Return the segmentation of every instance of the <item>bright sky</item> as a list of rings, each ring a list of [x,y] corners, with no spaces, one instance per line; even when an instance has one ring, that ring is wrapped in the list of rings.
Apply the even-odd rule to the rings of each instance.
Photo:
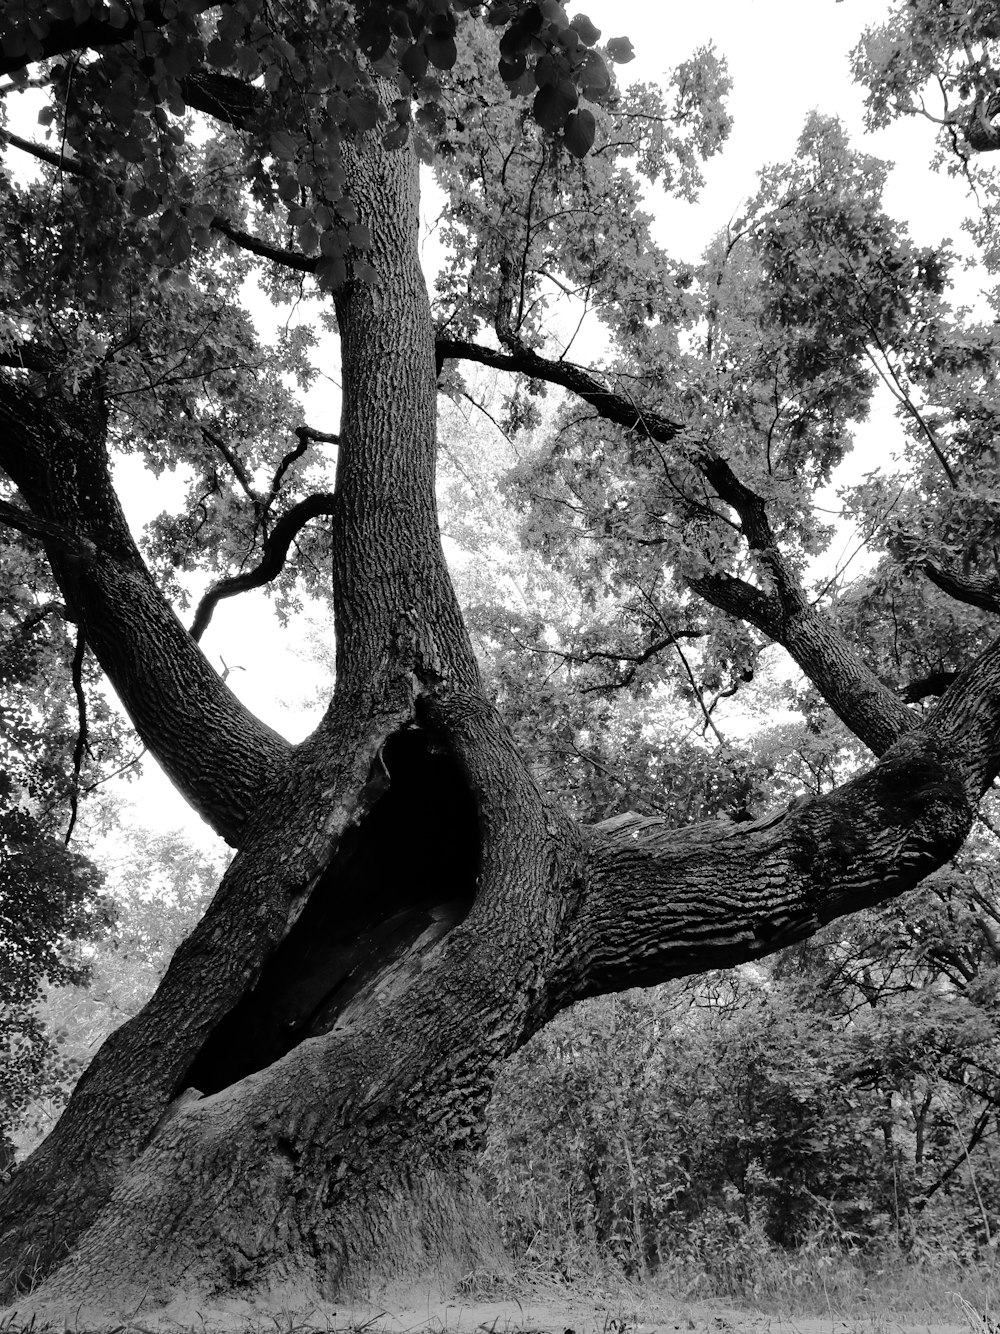
[[[858,144],[863,138],[863,93],[850,82],[849,54],[865,26],[878,22],[888,7],[879,0],[707,0],[694,4],[668,4],[660,0],[581,0],[572,7],[588,14],[606,39],[627,34],[632,40],[638,59],[619,71],[623,77],[665,82],[672,66],[709,41],[725,56],[735,85],[728,104],[736,123],[724,153],[706,165],[706,187],[696,205],[651,198],[661,244],[681,257],[696,261],[711,236],[739,212],[743,200],[755,191],[755,173],[762,164],[791,157],[805,117],[813,108],[840,116]],[[294,636],[281,633],[260,593],[221,604],[203,644],[213,663],[230,667],[229,683],[253,710],[290,738],[300,740],[316,717],[304,714],[296,701],[317,691],[322,676],[298,653]],[[951,179],[929,172],[933,133],[927,124],[911,122],[864,139],[865,149],[896,162],[887,193],[888,212],[906,220],[916,241],[931,244],[946,235],[960,241],[960,222],[966,210],[962,189]],[[158,827],[185,826],[195,838],[210,837],[163,777],[151,772],[131,791],[141,799],[142,817]],[[131,467],[121,475],[124,504],[136,528],[172,501],[170,479],[153,480]],[[890,403],[878,404],[869,423],[859,435],[853,470],[866,471],[897,434]],[[307,399],[305,419],[319,429],[336,430],[337,395],[328,379]],[[436,245],[428,233],[424,256],[432,261]],[[274,316],[260,308],[259,321],[265,328]],[[426,212],[431,217],[441,205],[431,198]],[[36,133],[32,126],[17,125],[22,134]],[[336,365],[323,368],[336,380]]]
[[[657,211],[662,243],[685,258],[698,259],[708,236],[738,212],[741,199],[754,193],[758,167],[791,157],[807,114],[812,108],[841,117],[854,140],[863,136],[864,94],[849,78],[850,53],[865,27],[877,24],[890,8],[883,0],[711,0],[685,4],[660,4],[653,0],[580,0],[580,6],[602,30],[603,39],[625,34],[631,38],[638,58],[619,72],[626,77],[666,83],[672,67],[698,47],[711,43],[726,59],[734,85],[728,104],[735,123],[724,153],[705,166],[706,187],[695,205],[663,201]],[[932,127],[912,122],[866,137],[865,150],[898,162],[888,199],[889,211],[905,215],[918,242],[933,243],[962,217],[962,191],[958,185],[935,175],[933,192],[927,190]]]

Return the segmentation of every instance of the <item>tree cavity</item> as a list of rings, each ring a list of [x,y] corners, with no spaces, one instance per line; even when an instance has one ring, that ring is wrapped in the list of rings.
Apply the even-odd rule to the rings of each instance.
[[[389,785],[360,824],[345,834],[331,863],[319,879],[291,931],[269,957],[255,985],[214,1030],[175,1091],[193,1087],[210,1095],[275,1062],[302,1041],[332,1030],[349,1004],[377,977],[407,954],[427,951],[465,917],[474,900],[479,869],[479,834],[475,803],[452,757],[432,747],[425,732],[413,728],[390,737],[381,755]]]

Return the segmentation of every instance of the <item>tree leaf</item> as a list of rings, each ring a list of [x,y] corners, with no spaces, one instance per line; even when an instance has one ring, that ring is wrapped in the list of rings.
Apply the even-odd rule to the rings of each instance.
[[[588,109],[584,108],[569,115],[565,123],[564,142],[570,153],[579,158],[584,158],[593,145],[596,131],[595,117]]]
[[[374,128],[385,116],[384,110],[370,94],[360,93],[351,97],[348,103],[347,119],[349,124],[358,131],[365,132]]]
[[[159,194],[144,186],[134,192],[130,198],[129,203],[132,213],[140,217],[147,217],[156,211],[161,202]]]
[[[429,33],[425,39],[424,46],[428,58],[437,68],[447,70],[453,68],[457,60],[457,47],[454,37],[450,34]]]
[[[636,56],[630,39],[626,37],[612,38],[607,44],[606,48],[609,59],[618,64],[625,64],[631,62]]]
[[[285,130],[278,129],[271,132],[268,143],[271,153],[275,158],[285,161],[293,161],[299,150],[299,142],[297,138]]]
[[[606,63],[597,51],[589,50],[575,72],[582,94],[594,101],[602,101],[610,91],[611,83],[611,76]]]
[[[586,15],[577,13],[571,20],[570,27],[577,32],[584,45],[592,47],[600,40],[601,32]]]
[[[522,54],[518,53],[507,57],[501,56],[498,62],[498,71],[502,80],[509,85],[519,78],[525,73],[527,66],[526,57]]]
[[[577,89],[571,83],[565,81],[557,85],[549,85],[539,89],[532,104],[532,113],[537,123],[547,130],[554,131],[562,128],[571,112],[575,109],[578,99]]]

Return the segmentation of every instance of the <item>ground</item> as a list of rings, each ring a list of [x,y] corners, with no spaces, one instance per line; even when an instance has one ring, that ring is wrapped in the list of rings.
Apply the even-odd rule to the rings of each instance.
[[[925,1319],[920,1313],[888,1310],[881,1301],[873,1301],[869,1312],[840,1317],[833,1308],[826,1316],[785,1316],[737,1308],[717,1302],[689,1302],[667,1297],[643,1296],[632,1289],[598,1294],[567,1289],[527,1291],[520,1297],[492,1300],[442,1292],[439,1286],[408,1289],[386,1294],[382,1304],[369,1302],[326,1309],[294,1310],[277,1303],[266,1311],[233,1301],[207,1312],[196,1304],[178,1301],[154,1317],[137,1310],[132,1320],[116,1328],[114,1334],[259,1334],[994,1334],[997,1327],[956,1293],[952,1294],[956,1319],[952,1322]],[[15,1310],[0,1323],[0,1334],[46,1334],[44,1325],[19,1326]],[[68,1312],[65,1320],[48,1327],[87,1333]]]

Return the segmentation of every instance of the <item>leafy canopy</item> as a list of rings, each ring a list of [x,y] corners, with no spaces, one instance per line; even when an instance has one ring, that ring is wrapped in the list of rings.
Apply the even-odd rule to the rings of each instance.
[[[43,124],[55,128],[62,150],[98,169],[105,212],[118,197],[127,217],[156,219],[145,232],[145,246],[170,268],[182,265],[195,245],[205,245],[215,217],[215,203],[203,197],[185,151],[189,110],[198,109],[240,128],[240,162],[258,206],[295,229],[304,254],[317,257],[316,272],[323,287],[336,288],[351,274],[364,278],[370,238],[347,191],[342,151],[357,135],[377,129],[388,147],[401,147],[413,132],[429,158],[442,115],[442,77],[456,65],[462,28],[482,21],[501,34],[495,69],[513,97],[530,97],[534,119],[579,157],[590,151],[595,133],[594,107],[605,102],[613,91],[608,62],[633,58],[627,38],[614,38],[599,50],[600,31],[581,13],[570,18],[559,0],[482,4],[472,0],[369,0],[359,6],[301,0],[275,11],[261,0],[243,0],[217,8],[203,0],[141,0],[127,7],[116,0],[15,0],[6,10],[0,65],[21,86],[28,81],[30,64],[50,57],[49,78],[58,95],[42,115]],[[79,57],[86,46],[99,58]]]

